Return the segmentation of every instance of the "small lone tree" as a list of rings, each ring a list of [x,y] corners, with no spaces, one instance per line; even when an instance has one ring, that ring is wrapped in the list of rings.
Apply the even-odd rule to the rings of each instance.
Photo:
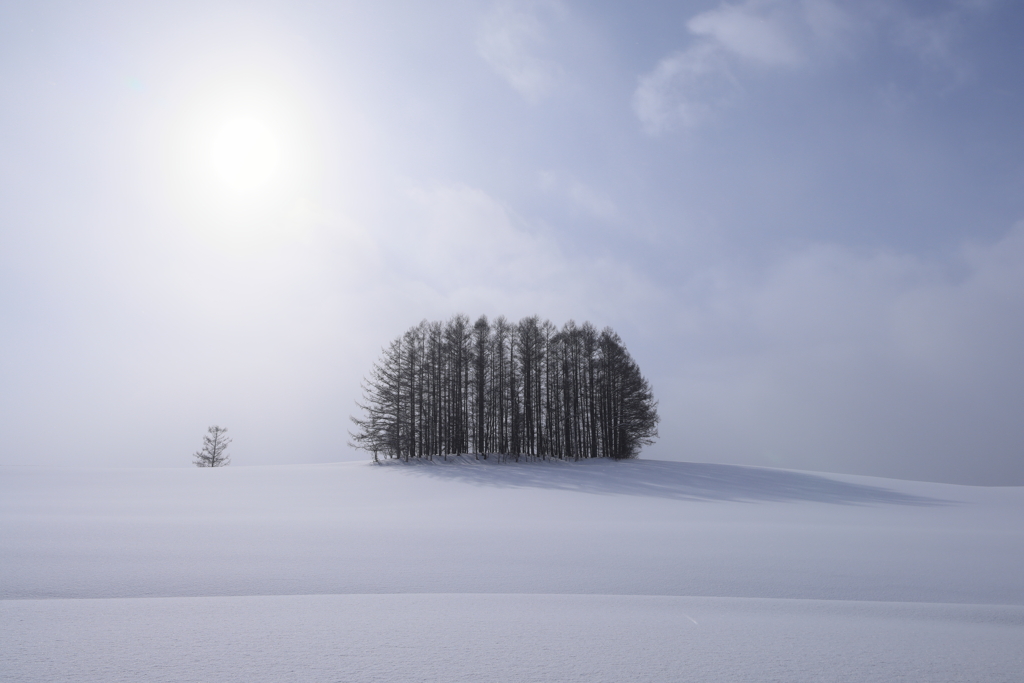
[[[230,464],[230,457],[225,452],[227,447],[231,442],[230,438],[225,436],[227,429],[215,425],[208,428],[208,434],[203,437],[203,449],[194,454],[194,464],[198,467],[220,467]]]

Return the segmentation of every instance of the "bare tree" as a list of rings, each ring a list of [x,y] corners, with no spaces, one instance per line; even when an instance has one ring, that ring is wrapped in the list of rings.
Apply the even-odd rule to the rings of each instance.
[[[225,436],[227,429],[215,425],[208,428],[208,434],[203,437],[203,449],[194,453],[194,464],[198,467],[220,467],[230,464],[230,456],[226,454],[226,448],[231,443],[231,439]]]
[[[482,315],[474,325],[472,335],[473,402],[475,430],[474,439],[474,451],[478,454],[487,454],[487,446],[485,435],[487,430],[486,413],[487,386],[491,329],[486,316]]]

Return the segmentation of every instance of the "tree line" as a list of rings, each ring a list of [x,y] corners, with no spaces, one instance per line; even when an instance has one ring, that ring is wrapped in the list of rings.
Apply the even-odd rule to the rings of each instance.
[[[651,388],[618,336],[610,327],[599,332],[588,322],[578,325],[570,320],[561,329],[533,315],[513,324],[501,316],[490,323],[485,315],[471,325],[468,317],[459,314],[444,322],[420,322],[390,343],[363,382],[362,416],[353,417],[352,446],[371,452],[374,458],[425,458],[470,453],[485,457],[489,453],[505,457],[577,459],[603,457],[618,459],[637,457],[641,447],[654,441],[659,419]]]

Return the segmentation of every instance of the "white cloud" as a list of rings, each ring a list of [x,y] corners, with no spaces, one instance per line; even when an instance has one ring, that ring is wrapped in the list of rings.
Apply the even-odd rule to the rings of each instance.
[[[564,16],[565,10],[559,2],[538,0],[525,2],[509,1],[496,2],[479,27],[476,43],[478,51],[491,67],[528,101],[535,102],[553,90],[562,77],[562,69],[554,60],[544,56],[550,46],[549,25]]]
[[[408,238],[416,260],[428,265],[427,272],[437,273],[432,279],[439,285],[446,283],[459,287],[467,285],[486,287],[491,283],[513,289],[557,278],[564,267],[559,247],[548,236],[528,231],[519,217],[481,190],[463,184],[412,190],[411,195],[424,220]],[[452,281],[450,275],[458,272],[460,281]]]
[[[606,322],[626,311],[641,317],[661,300],[661,296],[644,277],[634,272],[628,265],[614,260],[568,254],[544,227],[531,224],[480,189],[458,184],[411,191],[415,210],[410,227],[400,235],[404,257],[393,275],[403,289],[422,299],[424,309],[450,312],[454,310],[493,311],[513,317],[537,313],[558,320],[589,317]]]
[[[695,16],[686,24],[692,34],[709,38],[725,50],[746,59],[772,66],[790,66],[800,63],[803,57],[792,36],[793,28],[788,25],[792,18],[786,16],[781,10],[791,8],[777,3],[752,1],[739,5],[724,4],[715,9]]]
[[[687,28],[695,39],[689,48],[669,55],[661,60],[652,72],[641,77],[633,99],[634,110],[647,132],[655,134],[680,126],[691,127],[709,121],[717,111],[735,100],[740,88],[735,74],[738,69],[752,67],[774,69],[798,67],[806,63],[812,53],[828,44],[832,50],[850,24],[845,13],[829,0],[749,0],[740,4],[721,4],[716,8],[696,15],[687,22]]]
[[[965,81],[971,74],[971,64],[957,49],[961,30],[969,16],[987,11],[993,3],[982,0],[977,2],[954,2],[927,14],[916,14],[899,4],[886,7],[881,19],[891,25],[896,45],[908,51],[930,69],[951,79],[954,84]]]
[[[680,298],[678,335],[687,353],[663,401],[681,421],[671,429],[684,433],[690,457],[896,476],[996,483],[1007,477],[1020,481],[1024,475],[1018,452],[1024,440],[1024,426],[1019,417],[1024,401],[1024,222],[995,244],[966,246],[947,260],[934,260],[887,252],[865,253],[838,246],[812,246],[775,262],[758,282],[726,270],[710,271],[695,279]]]
[[[727,105],[736,100],[741,75],[749,77],[752,73],[811,67],[839,56],[852,57],[875,42],[867,36],[889,42],[912,55],[921,63],[959,83],[969,76],[971,67],[956,50],[960,30],[967,16],[988,10],[992,3],[986,0],[946,3],[920,14],[901,2],[849,4],[843,6],[831,0],[747,0],[736,4],[724,2],[710,10],[694,15],[686,24],[693,41],[688,48],[674,52],[661,59],[652,72],[641,76],[633,98],[633,108],[647,133],[656,134],[679,127],[692,127],[709,121]]]
[[[655,134],[669,130],[677,126],[690,127],[703,123],[712,117],[715,110],[735,100],[740,92],[738,83],[732,74],[727,57],[722,50],[713,44],[701,41],[685,51],[675,53],[663,58],[652,72],[641,77],[633,98],[634,111],[648,133]]]
[[[616,204],[610,199],[601,193],[567,173],[547,169],[539,174],[541,188],[547,192],[561,196],[568,204],[573,215],[582,215],[606,223],[614,222],[618,217],[619,213]]]

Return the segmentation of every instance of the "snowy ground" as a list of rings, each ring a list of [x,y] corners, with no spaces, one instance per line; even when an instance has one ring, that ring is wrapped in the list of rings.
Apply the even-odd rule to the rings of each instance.
[[[25,681],[736,681],[1019,681],[1024,661],[1024,487],[980,488],[789,471],[660,461],[497,464],[472,460],[462,463],[237,467],[209,470],[0,468],[0,680]]]

